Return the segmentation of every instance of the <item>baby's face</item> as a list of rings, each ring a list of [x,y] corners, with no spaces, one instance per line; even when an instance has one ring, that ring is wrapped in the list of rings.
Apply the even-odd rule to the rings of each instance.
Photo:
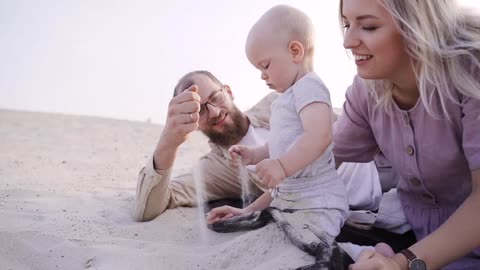
[[[246,54],[248,59],[261,73],[261,79],[264,80],[268,87],[282,93],[287,89],[295,82],[298,72],[298,65],[294,63],[292,54],[289,51],[288,44],[289,43],[281,40],[287,40],[275,37],[275,33],[264,33],[256,31],[258,32],[251,32],[247,40],[246,47]]]

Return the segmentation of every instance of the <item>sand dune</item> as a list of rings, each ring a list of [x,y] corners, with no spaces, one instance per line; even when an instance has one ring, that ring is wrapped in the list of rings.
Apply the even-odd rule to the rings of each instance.
[[[162,130],[161,126],[146,123],[53,114],[0,110],[0,269],[212,269],[289,269],[313,262],[312,258],[291,245],[288,239],[272,224],[255,231],[227,234],[206,231],[206,242],[202,240],[197,208],[181,208],[168,211],[151,222],[139,223],[132,220],[137,172],[149,157]],[[208,150],[205,137],[198,133],[191,136],[188,142],[181,147],[173,174],[180,174],[189,170],[197,158]]]

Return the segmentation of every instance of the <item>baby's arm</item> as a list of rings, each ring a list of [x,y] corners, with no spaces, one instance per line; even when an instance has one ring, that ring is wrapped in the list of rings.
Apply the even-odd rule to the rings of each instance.
[[[265,159],[269,157],[268,148],[268,144],[264,144],[264,145],[256,147],[249,147],[242,145],[236,145],[232,146],[229,148],[229,152],[232,158],[232,160],[235,164],[237,157],[237,155],[241,157],[244,165],[254,165]]]
[[[253,212],[266,209],[268,207],[269,207],[273,199],[270,193],[271,192],[264,192],[264,194],[263,194],[259,197],[252,203],[245,208],[243,209],[245,209],[247,213]]]
[[[283,167],[285,175],[288,177],[300,170],[304,168],[309,164],[322,155],[325,150],[332,142],[332,118],[330,106],[322,102],[314,102],[307,105],[300,111],[299,116],[302,122],[304,132],[290,149],[278,158],[279,162]]]
[[[239,215],[243,215],[251,213],[256,211],[263,210],[269,206],[273,200],[269,192],[265,192],[265,193],[255,200],[253,203],[242,209],[229,206],[223,206],[215,208],[210,211],[207,216],[207,224],[211,224]]]

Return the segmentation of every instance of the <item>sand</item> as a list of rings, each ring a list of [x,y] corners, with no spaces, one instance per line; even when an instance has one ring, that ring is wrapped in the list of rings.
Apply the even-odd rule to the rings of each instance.
[[[133,215],[137,172],[149,157],[162,130],[162,126],[146,123],[77,116],[4,110],[0,111],[0,269],[189,269],[290,269],[313,262],[313,258],[293,246],[273,223],[254,231],[224,234],[206,230],[206,241],[203,240],[197,208],[180,208],[169,210],[151,222],[134,222]],[[209,150],[206,140],[200,133],[196,133],[181,147],[173,174],[180,174],[190,170],[197,158]]]

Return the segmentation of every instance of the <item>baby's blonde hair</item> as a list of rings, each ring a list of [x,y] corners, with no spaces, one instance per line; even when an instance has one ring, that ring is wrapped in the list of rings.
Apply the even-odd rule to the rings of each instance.
[[[399,32],[405,40],[406,51],[413,59],[412,64],[417,80],[417,84],[423,104],[431,116],[442,117],[432,110],[431,100],[436,94],[440,99],[443,116],[449,117],[446,108],[446,100],[448,99],[458,104],[460,103],[459,97],[453,89],[457,90],[463,95],[480,100],[480,18],[478,14],[469,13],[459,7],[455,0],[377,0],[392,16]],[[367,82],[370,92],[377,101],[377,105],[383,105],[390,113],[393,107],[392,90],[393,86],[392,82],[381,80],[371,80]],[[342,11],[343,1],[340,1],[340,18]]]
[[[285,33],[288,38],[288,42],[295,40],[301,43],[304,48],[306,55],[313,55],[314,49],[315,32],[313,23],[309,17],[303,12],[293,7],[286,5],[277,5],[268,10],[255,24],[250,31],[249,35],[259,27],[268,27],[273,35],[280,35],[280,33]]]

